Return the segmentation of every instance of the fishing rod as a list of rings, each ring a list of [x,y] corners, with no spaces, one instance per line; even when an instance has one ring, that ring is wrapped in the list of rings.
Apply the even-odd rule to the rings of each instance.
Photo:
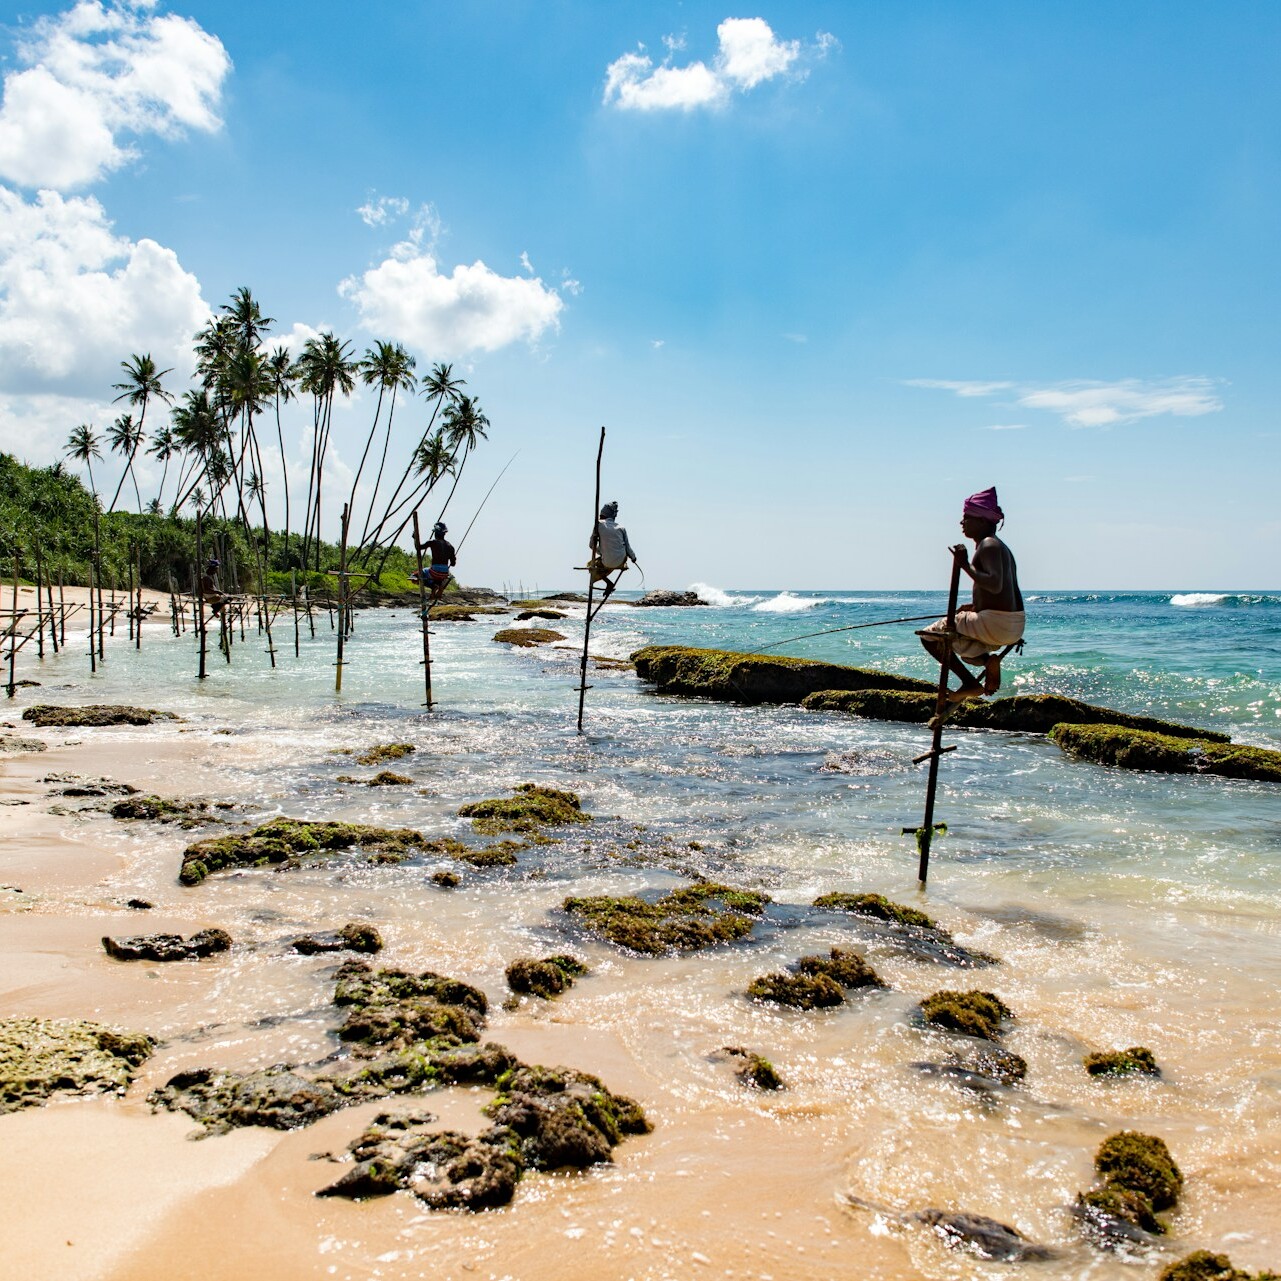
[[[477,510],[458,545],[459,552],[485,505],[505,473],[510,467],[520,453],[519,449],[503,468],[487,492]]]
[[[928,615],[907,617],[856,624],[802,635],[775,642],[747,652],[754,654],[802,640],[834,634],[850,630],[855,630],[893,625],[919,621],[931,621],[937,618],[938,613]]]

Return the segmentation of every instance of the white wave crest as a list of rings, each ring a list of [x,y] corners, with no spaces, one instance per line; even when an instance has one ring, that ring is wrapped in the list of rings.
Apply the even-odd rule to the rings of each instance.
[[[1220,605],[1224,603],[1229,597],[1224,593],[1192,592],[1172,595],[1169,602],[1173,606],[1190,607]]]
[[[753,606],[754,612],[782,613],[802,612],[828,602],[828,598],[823,597],[807,598],[800,597],[784,590],[775,597],[760,601]]]
[[[690,585],[689,589],[696,593],[700,599],[715,607],[723,607],[744,606],[754,604],[759,598],[755,596],[743,595],[733,595],[717,587],[701,582],[697,582]]]

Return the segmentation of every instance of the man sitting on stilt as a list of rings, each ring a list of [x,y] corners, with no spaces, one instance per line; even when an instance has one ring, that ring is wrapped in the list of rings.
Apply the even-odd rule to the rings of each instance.
[[[592,554],[586,567],[591,572],[591,582],[604,581],[602,603],[612,594],[622,573],[626,570],[629,561],[636,563],[637,559],[629,541],[626,529],[616,523],[618,502],[609,502],[602,506],[597,523],[589,541],[589,549]]]
[[[432,531],[432,537],[423,544],[423,550],[430,552],[430,565],[426,573],[426,585],[432,592],[427,607],[429,609],[438,604],[452,577],[451,570],[456,564],[456,553],[454,548],[445,537],[448,531],[443,522],[437,522]],[[410,577],[416,579],[417,571]]]
[[[949,659],[950,669],[960,677],[960,687],[949,692],[949,700],[957,703],[995,693],[1001,687],[1000,651],[1021,642],[1025,623],[1024,603],[1017,580],[1016,560],[996,533],[1004,519],[994,487],[967,498],[963,507],[962,532],[976,544],[972,563],[964,543],[951,548],[956,563],[973,581],[972,603],[958,606]],[[947,619],[934,621],[920,633],[923,647],[942,663],[946,651]],[[965,663],[985,670],[982,683],[966,669]]]

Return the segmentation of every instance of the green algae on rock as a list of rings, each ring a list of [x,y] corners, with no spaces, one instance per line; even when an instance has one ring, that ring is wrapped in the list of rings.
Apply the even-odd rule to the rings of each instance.
[[[159,721],[175,721],[181,719],[173,713],[145,708],[123,705],[101,705],[63,706],[38,704],[24,709],[23,718],[39,727],[72,727],[76,728],[120,725],[143,726]]]
[[[488,836],[506,832],[536,832],[543,827],[592,822],[590,815],[582,812],[580,797],[573,792],[527,783],[514,788],[514,797],[488,799],[463,805],[458,812],[460,817],[472,818],[475,831]]]
[[[563,640],[565,636],[558,632],[543,628],[514,628],[501,630],[492,637],[494,641],[508,644],[515,647],[528,648]]]
[[[372,746],[354,757],[357,764],[371,766],[401,759],[415,752],[415,745],[408,743],[386,743]]]
[[[1027,1063],[1020,1055],[996,1046],[984,1046],[961,1053],[952,1052],[941,1062],[915,1062],[911,1066],[922,1072],[949,1080],[963,1087],[981,1091],[990,1091],[995,1086],[1010,1087],[1025,1079],[1027,1072]]]
[[[819,896],[813,903],[814,908],[848,913],[885,924],[891,930],[889,938],[919,958],[962,968],[975,968],[999,964],[999,958],[979,949],[970,948],[956,941],[952,934],[925,913],[892,901],[879,894],[834,892]]]
[[[203,958],[230,950],[233,940],[229,933],[219,928],[209,928],[197,932],[185,940],[178,934],[158,934],[150,936],[135,936],[116,939],[105,935],[101,941],[104,950],[114,959],[122,961],[143,960],[157,962],[168,962]]]
[[[545,999],[550,999],[561,994],[572,986],[575,979],[587,973],[587,966],[574,957],[562,953],[542,958],[519,958],[507,966],[505,974],[509,988],[515,993],[535,995]]]
[[[814,900],[813,906],[820,909],[840,911],[877,918],[885,921],[936,930],[940,929],[932,918],[920,911],[894,902],[879,894],[833,892],[821,895]]]
[[[1233,1266],[1228,1256],[1204,1250],[1197,1250],[1163,1269],[1157,1281],[1281,1281],[1281,1276],[1270,1270],[1257,1273],[1250,1273]]]
[[[1082,1062],[1086,1070],[1091,1076],[1106,1075],[1116,1076],[1131,1075],[1161,1076],[1161,1070],[1151,1050],[1141,1046],[1135,1046],[1128,1049],[1087,1054]]]
[[[1135,1131],[1122,1131],[1111,1136],[1100,1145],[1094,1161],[1096,1171],[1106,1184],[1115,1184],[1146,1195],[1156,1211],[1172,1208],[1176,1204],[1183,1187],[1183,1176],[1162,1139]]]
[[[792,974],[781,970],[756,977],[747,985],[746,994],[754,1000],[784,1005],[803,1010],[838,1006],[844,1004],[845,996],[840,984],[827,974]]]
[[[925,681],[893,674],[804,659],[671,645],[645,647],[630,655],[640,678],[656,684],[659,693],[687,695],[744,703],[799,703],[808,695],[821,690],[888,689],[929,693],[934,687]]]
[[[184,851],[178,880],[185,886],[195,886],[211,874],[229,867],[254,867],[289,864],[303,856],[357,848],[369,853],[375,862],[397,862],[409,857],[415,852],[432,850],[434,844],[414,829],[392,829],[353,823],[309,821],[281,817],[259,826],[248,833],[211,838],[191,844]]]
[[[978,990],[941,990],[922,1000],[918,1008],[922,1021],[931,1026],[989,1040],[997,1040],[1000,1035],[1002,1022],[1014,1018],[1013,1013],[1000,998],[989,992]]]
[[[443,889],[450,889],[455,888],[462,882],[457,873],[445,870],[439,870],[431,874],[430,880]]]
[[[516,616],[516,622],[530,621],[536,619],[551,621],[562,620],[568,616],[564,611],[560,610],[537,607],[522,609]]]
[[[1070,755],[1098,763],[1132,769],[1181,774],[1207,774],[1238,779],[1281,783],[1281,751],[1221,742],[1206,738],[1189,739],[1137,730],[1101,725],[1064,725],[1051,729],[1050,738]]]
[[[1059,724],[1109,725],[1160,733],[1175,737],[1228,743],[1229,736],[1151,717],[1128,714],[1059,695],[1016,695],[962,705],[948,716],[948,727],[992,729],[1045,734]],[[817,692],[803,700],[803,707],[813,711],[843,712],[872,719],[925,724],[935,713],[936,694],[885,689],[853,690],[832,689]]]
[[[740,890],[714,882],[695,882],[650,901],[634,896],[598,896],[565,898],[563,908],[588,930],[621,947],[647,956],[697,950],[747,937],[769,901],[768,895],[755,891]]]
[[[204,1126],[205,1135],[220,1134],[239,1127],[255,1126],[286,1131],[306,1126],[347,1105],[348,1100],[327,1080],[304,1076],[284,1064],[248,1072],[202,1068],[178,1073],[148,1097],[153,1108],[184,1112]]]
[[[117,820],[146,820],[167,823],[176,823],[185,828],[189,828],[216,821],[218,817],[210,811],[215,808],[224,811],[233,808],[229,803],[218,803],[215,807],[205,800],[171,800],[155,796],[132,795],[112,803],[107,812]]]
[[[752,1088],[772,1092],[786,1089],[786,1084],[771,1062],[759,1054],[743,1047],[725,1046],[722,1052],[740,1061],[740,1065],[735,1069],[735,1075],[743,1085]]]
[[[86,1020],[16,1017],[0,1019],[0,1114],[42,1104],[56,1093],[124,1092],[136,1069],[151,1055],[157,1043],[146,1034],[120,1031]]]
[[[305,935],[294,939],[290,945],[294,951],[306,955],[345,950],[371,954],[381,951],[384,945],[381,935],[376,927],[368,923],[350,922],[333,933]]]
[[[832,979],[846,990],[864,987],[885,987],[886,985],[861,955],[850,948],[832,947],[827,957],[815,955],[801,957],[797,964],[801,974],[824,975]]]

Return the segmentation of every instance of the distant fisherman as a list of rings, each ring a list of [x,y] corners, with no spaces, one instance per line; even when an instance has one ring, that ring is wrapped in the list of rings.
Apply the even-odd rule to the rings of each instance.
[[[202,575],[201,586],[202,595],[205,603],[209,606],[213,615],[217,616],[221,611],[224,601],[224,596],[218,583],[220,564],[218,557],[210,556]]]
[[[964,502],[961,526],[964,535],[976,544],[972,563],[964,543],[951,548],[955,562],[973,581],[972,603],[958,606],[955,618],[955,635],[951,646],[950,669],[961,678],[961,686],[948,694],[951,701],[960,702],[995,693],[1001,686],[1001,657],[998,651],[1021,642],[1025,624],[1024,604],[1017,580],[1016,562],[1008,547],[995,534],[1004,517],[994,487],[971,496]],[[940,619],[926,627],[921,635],[923,646],[942,663],[945,650],[943,637],[935,634],[947,632],[947,619]],[[984,680],[981,684],[962,663],[984,668]]]
[[[431,562],[426,574],[426,585],[432,590],[429,606],[438,603],[451,579],[451,569],[457,562],[455,549],[445,536],[448,531],[444,522],[437,522],[432,529],[432,536],[422,547],[431,554]]]
[[[586,568],[590,571],[592,582],[605,581],[604,596],[606,598],[615,590],[619,576],[626,570],[628,561],[638,564],[637,558],[630,544],[626,528],[616,523],[618,512],[618,502],[608,502],[600,509],[599,518],[589,540],[589,550],[592,554]]]

